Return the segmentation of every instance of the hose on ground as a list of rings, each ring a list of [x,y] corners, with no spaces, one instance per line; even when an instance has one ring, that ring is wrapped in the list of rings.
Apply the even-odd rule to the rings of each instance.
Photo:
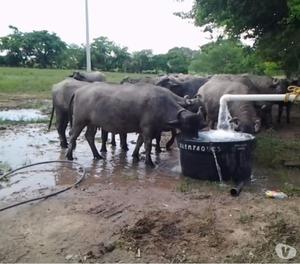
[[[59,194],[79,185],[84,178],[86,174],[86,170],[85,169],[82,165],[78,163],[73,161],[62,160],[58,160],[56,161],[48,161],[40,162],[20,167],[5,174],[0,177],[0,181],[10,175],[18,171],[26,168],[44,164],[52,163],[56,163],[73,164],[78,165],[81,170],[82,168],[82,174],[80,178],[74,183],[73,184],[62,189],[49,194],[34,198],[23,201],[1,208],[0,207],[0,212],[20,205],[39,200],[48,198]]]

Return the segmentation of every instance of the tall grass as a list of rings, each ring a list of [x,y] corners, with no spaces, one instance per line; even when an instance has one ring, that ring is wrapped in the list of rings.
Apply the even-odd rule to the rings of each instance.
[[[73,72],[73,70],[42,69],[18,68],[4,67],[0,67],[0,93],[19,95],[33,95],[46,98],[50,97],[52,85],[61,81]],[[118,72],[105,72],[106,77],[108,82],[120,82],[125,76],[129,76],[134,78],[143,76],[143,74],[117,73]]]

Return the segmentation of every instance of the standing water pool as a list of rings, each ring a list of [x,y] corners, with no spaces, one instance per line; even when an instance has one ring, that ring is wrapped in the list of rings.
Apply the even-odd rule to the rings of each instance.
[[[236,183],[249,180],[251,176],[252,160],[252,151],[254,147],[255,137],[250,134],[224,130],[208,130],[210,131],[199,132],[197,137],[189,138],[181,134],[177,137],[177,141],[180,152],[180,161],[183,175],[194,178],[213,181],[232,180]]]

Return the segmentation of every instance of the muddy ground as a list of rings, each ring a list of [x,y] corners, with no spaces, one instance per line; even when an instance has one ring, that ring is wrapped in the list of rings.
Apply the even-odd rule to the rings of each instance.
[[[104,160],[94,161],[87,143],[82,137],[79,141],[74,156],[88,171],[87,177],[79,187],[49,199],[20,206],[0,213],[0,262],[287,262],[276,255],[275,246],[279,243],[287,244],[299,250],[297,254],[290,262],[300,262],[300,196],[292,196],[283,200],[268,199],[263,195],[266,189],[279,188],[285,181],[280,182],[254,168],[254,182],[246,187],[239,197],[230,197],[229,192],[230,186],[221,186],[217,184],[186,179],[181,175],[178,158],[180,154],[175,146],[171,152],[164,151],[158,155],[153,152],[153,159],[157,165],[154,170],[144,168],[144,153],[141,154],[142,160],[135,164],[130,156],[135,145],[136,135],[129,135],[130,151],[123,153],[118,145],[115,149],[110,146]],[[0,132],[0,159],[2,166],[14,168],[40,161],[64,159],[65,152],[60,150],[55,130],[47,133],[45,124],[27,124],[29,125],[5,126]],[[8,204],[56,190],[74,182],[81,173],[76,166],[71,167],[53,164],[25,169],[14,176],[7,182],[0,182],[0,208]],[[277,130],[281,135],[295,138],[299,136],[299,120],[291,126]],[[295,178],[288,180],[297,185],[300,177],[296,170]],[[96,144],[100,145],[99,137]]]

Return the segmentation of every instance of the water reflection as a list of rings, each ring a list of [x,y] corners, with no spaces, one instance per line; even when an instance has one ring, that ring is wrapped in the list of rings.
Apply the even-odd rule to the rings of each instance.
[[[129,152],[121,151],[119,139],[117,136],[117,147],[113,148],[109,143],[107,153],[103,155],[104,159],[96,161],[94,160],[89,146],[82,133],[78,140],[76,150],[73,152],[77,162],[86,168],[88,174],[86,179],[81,186],[89,186],[95,183],[111,183],[117,185],[129,185],[134,181],[140,183],[142,187],[151,185],[164,187],[172,189],[177,183],[182,176],[179,161],[179,152],[174,145],[172,151],[156,154],[153,147],[152,158],[156,165],[155,169],[145,167],[145,155],[143,147],[141,148],[140,161],[136,163],[131,156],[134,148],[137,134],[128,134],[128,142]],[[0,132],[0,171],[4,164],[14,169],[27,164],[51,160],[65,160],[65,150],[60,150],[58,137],[56,131],[46,132],[46,124],[34,124],[36,125],[16,126],[12,126]],[[80,174],[76,165],[54,163],[30,168],[21,171],[13,176],[8,183],[0,182],[0,201],[4,197],[29,193],[46,188],[50,189],[58,186],[60,187],[71,184],[76,181]],[[275,186],[283,186],[286,181],[299,187],[299,175],[290,174],[288,178],[279,178],[272,175],[264,175],[265,172],[259,169],[254,169],[254,174],[257,180],[251,187],[258,191]],[[99,150],[101,146],[99,135],[96,140],[96,145]]]
[[[32,121],[43,120],[48,119],[47,115],[42,114],[42,112],[36,109],[12,109],[8,110],[0,111],[0,120],[9,121]]]

